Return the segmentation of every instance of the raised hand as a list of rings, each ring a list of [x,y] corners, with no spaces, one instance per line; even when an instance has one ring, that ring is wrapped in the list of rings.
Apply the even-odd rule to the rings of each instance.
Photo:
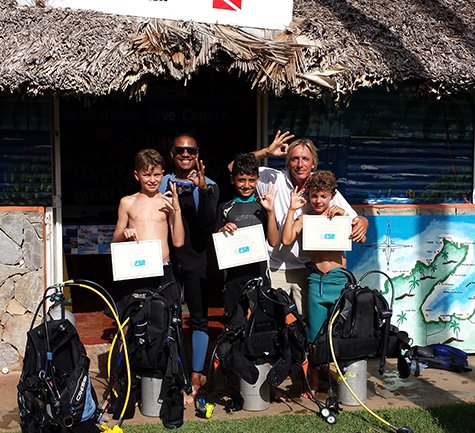
[[[165,207],[168,211],[178,212],[180,210],[180,206],[179,201],[176,185],[172,182],[170,182],[169,186],[170,190],[161,195],[164,201]]]
[[[299,191],[297,185],[292,192],[291,190],[291,200],[289,208],[291,210],[295,210],[299,209],[303,207],[307,204],[307,201],[304,196],[305,190],[303,189]]]
[[[275,185],[271,184],[268,184],[266,189],[267,190],[259,194],[259,199],[262,206],[266,211],[272,211],[274,210],[274,206],[276,193]]]
[[[287,154],[287,150],[289,145],[287,142],[295,137],[289,131],[285,131],[283,134],[279,129],[276,134],[272,143],[267,147],[267,151],[268,155],[277,156],[283,156]]]
[[[200,188],[201,189],[206,189],[205,171],[205,167],[202,160],[197,160],[196,163],[196,168],[190,171],[190,172],[187,177],[187,179],[192,181],[194,185]]]

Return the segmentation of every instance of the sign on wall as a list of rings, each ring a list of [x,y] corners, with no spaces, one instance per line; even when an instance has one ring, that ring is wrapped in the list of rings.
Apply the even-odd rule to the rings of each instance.
[[[394,291],[386,277],[380,274],[370,275],[363,284],[382,290],[388,300],[394,296],[392,323],[408,333],[416,345],[424,346],[429,344],[440,343],[450,344],[471,353],[475,353],[475,244],[472,234],[475,221],[475,215],[451,215],[433,216],[384,216],[368,217],[369,225],[366,244],[353,243],[353,251],[348,254],[348,267],[358,279],[367,271],[376,270],[383,272],[391,279]]]
[[[107,13],[167,19],[213,23],[250,27],[276,29],[284,29],[290,22],[292,18],[293,0],[99,0],[46,0],[47,6],[65,8],[94,10]],[[19,4],[28,4],[28,0],[19,0]]]
[[[101,225],[86,224],[82,225],[63,225],[63,237],[64,253],[69,254],[110,254],[110,245],[112,241],[112,237],[115,229],[115,225]]]

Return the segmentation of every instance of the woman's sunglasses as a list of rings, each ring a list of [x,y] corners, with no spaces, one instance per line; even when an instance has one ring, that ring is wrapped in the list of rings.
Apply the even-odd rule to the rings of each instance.
[[[184,146],[174,146],[172,150],[173,153],[177,155],[183,155],[185,151],[187,151],[189,155],[195,155],[198,153],[199,149],[198,147]]]

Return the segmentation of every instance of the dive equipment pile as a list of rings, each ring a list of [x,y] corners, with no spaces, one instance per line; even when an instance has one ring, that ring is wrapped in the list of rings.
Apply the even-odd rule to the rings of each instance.
[[[116,305],[109,293],[101,286],[89,280],[71,280],[48,287],[34,315],[28,336],[23,368],[18,387],[18,403],[22,433],[53,433],[106,432],[121,433],[123,420],[129,417],[131,402],[133,380],[140,374],[162,372],[165,384],[160,395],[164,402],[160,413],[164,426],[170,428],[180,427],[183,423],[183,389],[191,392],[182,345],[181,314],[180,305],[169,301],[162,294],[168,287],[132,294],[126,303],[129,308]],[[92,291],[104,301],[108,308],[108,314],[118,323],[118,332],[111,346],[108,363],[109,383],[99,404],[89,374],[89,359],[66,309],[63,291],[65,286],[82,288]],[[112,428],[103,423],[106,412],[113,412],[116,422]],[[35,327],[41,307],[43,308],[43,321]],[[58,320],[50,311],[59,309],[61,313]],[[130,342],[132,350],[130,358],[128,346]],[[123,331],[127,326],[127,336]]]

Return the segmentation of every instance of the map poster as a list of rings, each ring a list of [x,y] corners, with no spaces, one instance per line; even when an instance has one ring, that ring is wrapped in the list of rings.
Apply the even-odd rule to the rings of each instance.
[[[372,288],[379,288],[390,302],[393,297],[393,309],[392,324],[407,332],[413,340],[413,345],[423,346],[436,343],[449,344],[471,353],[475,352],[475,243],[472,235],[475,222],[475,215],[448,215],[412,216],[382,216],[368,217],[369,225],[366,244],[353,243],[353,251],[347,254],[347,266],[359,280],[367,271],[376,270],[382,273],[373,273],[364,278],[363,284]]]

